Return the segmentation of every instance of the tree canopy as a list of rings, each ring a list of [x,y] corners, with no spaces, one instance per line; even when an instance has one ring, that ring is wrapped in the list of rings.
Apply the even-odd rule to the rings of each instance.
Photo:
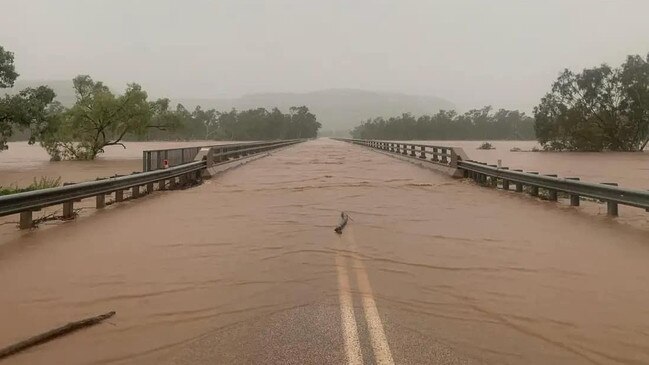
[[[238,111],[234,109],[229,112],[219,113],[215,123],[212,135],[217,139],[234,140],[261,140],[307,138],[316,138],[318,130],[321,126],[316,117],[305,105],[298,107],[291,107],[288,114],[283,114],[279,109],[275,108],[270,111],[263,108],[252,109],[243,111]]]
[[[69,159],[80,160],[93,159],[108,146],[121,146],[125,148],[124,140],[206,139],[221,140],[259,140],[316,137],[320,124],[306,106],[291,107],[287,115],[276,108],[271,111],[261,108],[240,111],[234,110],[222,113],[213,109],[203,110],[199,105],[191,112],[179,103],[174,110],[170,105],[170,100],[165,98],[149,101],[147,93],[136,83],[129,84],[122,94],[115,94],[103,82],[93,80],[89,75],[80,75],[72,80],[76,101],[69,109],[54,100],[56,95],[48,86],[24,89],[15,95],[6,95],[0,98],[0,151],[8,147],[6,142],[16,133],[33,143],[39,141],[54,160]],[[12,87],[18,75],[15,69],[13,54],[0,46],[0,88]]]
[[[129,84],[123,94],[117,95],[101,82],[95,81],[88,75],[80,75],[73,80],[77,102],[69,109],[60,108],[53,110],[47,126],[40,134],[40,142],[54,160],[68,159],[77,160],[93,159],[108,146],[121,146],[125,148],[124,140],[204,139],[225,140],[259,140],[316,137],[320,124],[306,106],[290,108],[290,114],[284,114],[276,108],[271,111],[261,108],[242,111],[233,110],[221,114],[214,109],[204,110],[198,106],[192,113],[179,103],[175,109],[171,109],[169,98],[147,101],[147,93],[137,84]]]
[[[576,73],[565,69],[553,84],[550,92],[543,97],[540,104],[534,109],[536,136],[545,149],[554,150],[589,151],[635,151],[644,149],[649,139],[649,54],[645,60],[640,55],[627,56],[626,60],[619,68],[613,68],[605,64]]]
[[[424,115],[416,117],[407,112],[397,117],[392,117],[387,120],[381,117],[368,120],[355,128],[351,131],[353,138],[370,139],[431,140],[523,140],[534,139],[534,119],[519,111],[501,109],[492,113],[492,106],[487,106],[481,109],[475,109],[462,114],[452,111],[443,110],[433,115]]]
[[[178,113],[169,109],[169,99],[161,99],[151,102],[147,101],[147,94],[137,83],[129,84],[122,95],[116,95],[106,86],[101,82],[94,82],[90,76],[81,75],[72,80],[77,100],[73,107],[60,114],[53,126],[47,130],[41,141],[42,145],[54,159],[93,159],[107,147],[117,145],[125,147],[122,141],[127,134],[138,136],[143,136],[149,128],[167,129],[174,128],[180,123]]]
[[[5,95],[0,98],[0,151],[7,149],[7,140],[17,131],[29,130],[29,143],[34,143],[47,126],[56,110],[56,106],[51,106],[56,94],[49,87],[41,86],[36,88],[27,88],[21,91],[16,95]],[[0,45],[0,88],[8,88],[13,86],[15,81],[19,75],[15,70],[14,59],[13,53],[6,50]]]
[[[6,88],[13,87],[15,81],[19,75],[15,70],[14,60],[14,56],[12,52],[7,51],[0,45],[0,88]]]

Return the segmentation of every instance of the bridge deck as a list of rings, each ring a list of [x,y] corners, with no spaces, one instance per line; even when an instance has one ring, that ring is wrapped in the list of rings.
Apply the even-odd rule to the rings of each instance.
[[[15,364],[204,363],[294,364],[395,363],[601,364],[606,363],[649,363],[648,267],[647,233],[612,222],[516,195],[480,188],[346,143],[318,139],[284,150],[184,191],[162,192],[99,212],[76,222],[29,233],[0,247],[0,346],[82,317],[115,310],[118,314],[108,323],[57,340],[11,358]],[[343,209],[353,219],[340,237],[332,231]]]

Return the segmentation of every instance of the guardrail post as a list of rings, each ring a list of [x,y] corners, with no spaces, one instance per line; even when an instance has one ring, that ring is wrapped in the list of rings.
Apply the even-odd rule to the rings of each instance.
[[[548,191],[548,200],[551,201],[558,201],[558,194],[556,190],[552,189],[547,189]],[[558,175],[554,174],[548,174],[544,176],[553,177],[558,177]]]
[[[133,186],[131,189],[131,194],[132,198],[138,198],[140,194],[139,186]]]
[[[103,193],[96,196],[96,209],[101,209],[105,207],[105,193],[104,195]]]
[[[523,184],[519,182],[515,182],[515,191],[518,192],[523,192]],[[515,169],[511,171],[521,172],[524,170],[519,169]]]
[[[502,189],[505,190],[510,190],[509,184],[509,180],[503,178],[502,181]],[[509,170],[509,168],[507,167],[500,167],[501,170]]]
[[[146,189],[148,194],[151,194],[154,190],[154,184],[155,183],[152,182],[148,183]]]
[[[115,191],[115,201],[118,202],[122,202],[124,199],[124,191],[122,190],[119,190]]]
[[[607,201],[607,215],[612,216],[618,216],[618,203],[610,201]],[[602,183],[605,185],[618,186],[618,184],[616,183]]]
[[[27,211],[20,212],[20,216],[19,227],[21,229],[27,229],[32,228],[33,224],[33,213],[31,210]]]
[[[448,163],[448,159],[447,154],[448,149],[444,148],[442,148],[442,153],[443,153],[441,161],[443,163]]]
[[[577,194],[570,194],[570,206],[579,206],[580,204],[580,196]],[[567,177],[566,180],[574,180],[578,181],[581,179],[577,177]]]
[[[538,186],[530,185],[530,195],[535,197],[538,196],[539,192],[539,190]],[[533,174],[537,175],[540,173],[538,172],[528,172],[529,174]]]
[[[420,146],[420,154],[419,158],[424,159],[426,158],[426,151],[425,146]]]
[[[496,187],[498,186],[498,179],[496,176],[492,176],[488,175],[487,176],[489,180],[491,186],[492,185]],[[489,167],[497,168],[497,165],[491,165],[490,163]]]
[[[63,219],[70,219],[74,217],[74,211],[73,206],[74,202],[73,201],[63,202]]]
[[[459,159],[457,154],[454,149],[450,149],[451,156],[450,165],[451,167],[456,168],[458,165],[458,161]]]

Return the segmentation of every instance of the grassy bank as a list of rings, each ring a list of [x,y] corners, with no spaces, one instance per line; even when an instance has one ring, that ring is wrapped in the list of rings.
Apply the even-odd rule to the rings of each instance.
[[[6,187],[0,186],[0,196],[1,196],[19,193],[37,190],[61,186],[61,177],[53,178],[46,177],[42,177],[39,179],[34,178],[32,183],[25,187],[20,187],[12,185]]]

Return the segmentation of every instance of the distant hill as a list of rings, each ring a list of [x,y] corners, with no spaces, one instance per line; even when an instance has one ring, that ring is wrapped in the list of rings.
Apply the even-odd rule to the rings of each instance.
[[[343,133],[369,118],[381,116],[387,117],[394,116],[407,112],[417,115],[434,113],[441,109],[454,109],[455,105],[449,101],[436,97],[411,95],[396,93],[376,92],[351,89],[329,89],[325,90],[303,93],[266,93],[250,94],[237,98],[228,99],[222,98],[178,98],[172,99],[173,104],[180,103],[190,110],[199,105],[205,109],[213,108],[222,111],[227,111],[233,108],[240,110],[261,107],[268,108],[277,107],[281,110],[287,112],[290,107],[305,105],[315,114],[323,125],[321,130],[324,134]],[[24,81],[18,80],[13,89],[7,89],[12,93],[24,88],[42,85],[47,85],[54,89],[60,102],[68,106],[74,103],[75,99],[71,81],[56,80],[50,81]]]
[[[317,115],[319,121],[323,124],[322,131],[327,132],[337,131],[342,132],[349,130],[363,121],[369,118],[381,116],[396,116],[406,112],[410,112],[417,115],[436,112],[441,109],[451,109],[455,107],[451,102],[437,97],[406,95],[406,94],[376,92],[348,89],[331,89],[306,93],[274,93],[250,94],[234,99],[177,99],[173,101],[181,103],[188,108],[193,108],[197,105],[207,108],[214,108],[218,110],[245,109],[260,107],[270,108],[277,107],[285,112],[292,106],[306,105],[311,111]]]

